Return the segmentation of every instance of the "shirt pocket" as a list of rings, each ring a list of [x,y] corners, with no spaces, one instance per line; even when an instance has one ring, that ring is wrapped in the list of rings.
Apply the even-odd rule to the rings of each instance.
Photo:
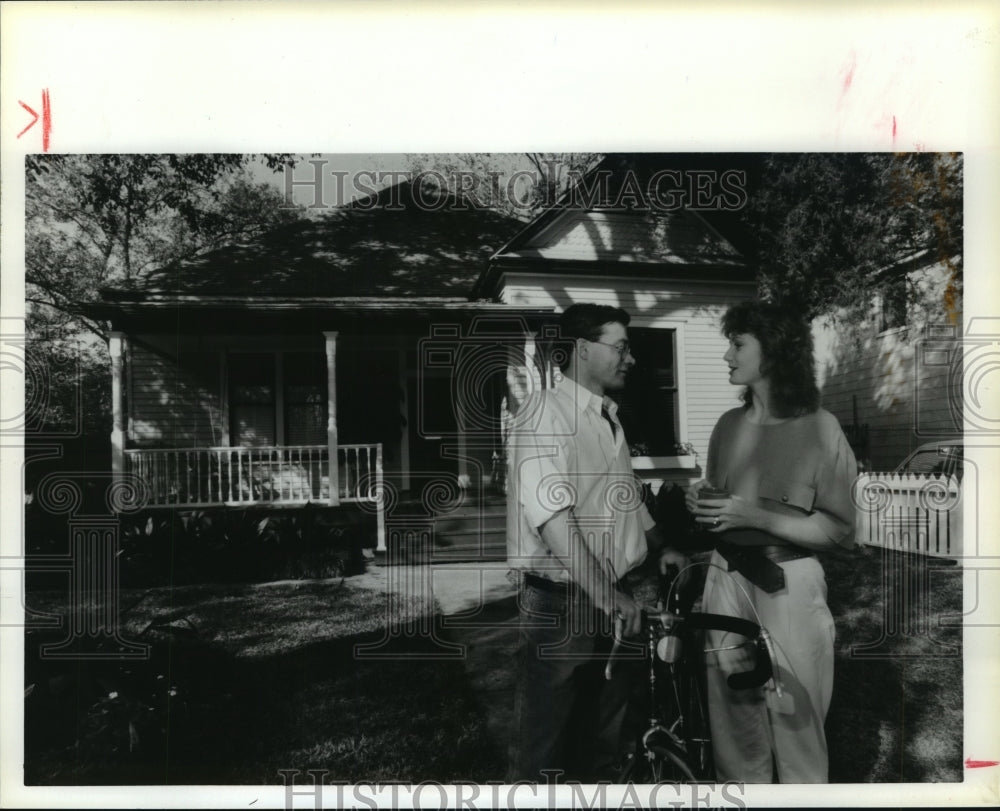
[[[760,483],[758,493],[761,498],[782,504],[809,513],[813,511],[816,498],[816,488],[810,484],[805,482],[771,477],[763,477]]]

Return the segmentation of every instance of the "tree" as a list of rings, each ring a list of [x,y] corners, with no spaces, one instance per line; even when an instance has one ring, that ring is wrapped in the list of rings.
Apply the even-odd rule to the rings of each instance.
[[[814,153],[774,155],[765,159],[750,195],[744,218],[752,260],[758,265],[761,294],[793,302],[811,317],[841,307],[857,309],[868,305],[874,292],[885,289],[899,264],[924,252],[952,269],[947,295],[955,302],[961,294],[962,246],[962,155],[918,152],[910,154]]]
[[[28,430],[74,426],[82,415],[85,434],[106,430],[110,407],[106,324],[85,314],[84,305],[95,300],[102,285],[129,285],[147,269],[227,243],[248,239],[269,228],[298,218],[301,212],[288,207],[281,193],[270,185],[252,182],[246,171],[251,155],[35,155],[27,157],[25,270],[27,353],[26,381],[28,402],[45,403],[36,411],[42,424]],[[262,159],[273,171],[293,161],[288,155],[265,155]]]
[[[560,195],[580,179],[602,157],[595,153],[493,153],[415,154],[409,156],[413,176],[425,182],[444,183],[446,190],[469,201],[473,205],[491,208],[504,215],[527,221],[544,209],[556,203]]]
[[[279,192],[267,185],[252,183],[242,171],[253,156],[235,155],[34,155],[27,158],[25,279],[29,330],[79,326],[104,338],[105,326],[84,315],[81,305],[94,300],[100,287],[111,283],[127,285],[151,265],[160,265],[227,242],[249,237],[300,215],[286,206]],[[263,159],[272,170],[293,162],[289,155],[266,155]]]

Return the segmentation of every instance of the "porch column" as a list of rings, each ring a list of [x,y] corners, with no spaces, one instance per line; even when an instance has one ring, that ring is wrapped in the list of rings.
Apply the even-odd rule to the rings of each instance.
[[[339,470],[338,447],[338,434],[336,414],[336,344],[338,335],[338,331],[324,331],[327,368],[328,414],[327,436],[328,442],[329,492],[329,505],[334,506],[339,506]]]
[[[410,470],[410,434],[409,405],[409,383],[407,363],[407,354],[405,346],[398,349],[398,377],[402,390],[402,400],[400,406],[400,415],[405,426],[400,441],[400,486],[402,490],[409,490],[411,485]]]
[[[111,360],[112,376],[112,429],[111,433],[112,465],[113,479],[116,483],[122,481],[125,471],[125,459],[124,455],[125,443],[123,393],[123,333],[119,331],[111,331],[109,337],[109,348]]]

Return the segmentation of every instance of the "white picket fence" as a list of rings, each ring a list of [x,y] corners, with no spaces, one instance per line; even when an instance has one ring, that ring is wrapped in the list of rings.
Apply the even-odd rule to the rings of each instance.
[[[855,481],[854,498],[856,509],[856,539],[859,543],[946,558],[962,557],[962,484],[955,476],[913,474],[864,473]]]

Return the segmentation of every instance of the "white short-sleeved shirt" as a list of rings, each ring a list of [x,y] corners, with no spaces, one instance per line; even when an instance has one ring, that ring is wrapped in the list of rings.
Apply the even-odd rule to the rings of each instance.
[[[514,419],[509,442],[509,477],[507,533],[508,561],[513,568],[564,581],[570,579],[568,571],[541,538],[540,528],[557,513],[571,507],[589,550],[604,567],[609,562],[617,579],[644,561],[648,549],[644,532],[655,525],[643,503],[641,488],[632,471],[628,447],[617,414],[617,405],[609,398],[596,395],[565,376],[555,387],[532,394],[522,405]],[[615,437],[607,420],[601,415],[603,405],[615,425]],[[563,555],[571,549],[566,538]]]

